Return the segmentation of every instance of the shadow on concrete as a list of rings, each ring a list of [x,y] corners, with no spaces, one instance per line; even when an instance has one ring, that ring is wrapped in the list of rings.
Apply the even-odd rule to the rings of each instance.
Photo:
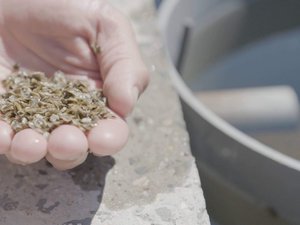
[[[48,163],[44,161],[34,165],[25,167],[13,165],[7,161],[4,157],[0,157],[0,224],[13,225],[23,224],[40,225],[51,225],[55,224],[60,225],[90,225],[92,220],[98,209],[101,203],[107,173],[115,165],[115,160],[111,157],[106,157],[98,158],[93,156],[89,156],[85,163],[78,167],[72,170],[64,172],[60,172],[55,169]]]

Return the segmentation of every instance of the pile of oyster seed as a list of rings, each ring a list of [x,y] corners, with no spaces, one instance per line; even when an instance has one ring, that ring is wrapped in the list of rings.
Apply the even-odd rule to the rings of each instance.
[[[31,128],[42,134],[47,135],[54,129],[60,125],[65,124],[69,124],[74,125],[84,131],[92,129],[100,119],[112,118],[113,116],[106,107],[106,101],[101,90],[90,90],[89,86],[87,81],[77,80],[68,80],[62,72],[57,72],[51,77],[47,77],[43,72],[34,72],[14,71],[8,78],[3,81],[3,85],[7,92],[0,96],[0,118],[10,124],[14,131],[18,132],[23,129]]]

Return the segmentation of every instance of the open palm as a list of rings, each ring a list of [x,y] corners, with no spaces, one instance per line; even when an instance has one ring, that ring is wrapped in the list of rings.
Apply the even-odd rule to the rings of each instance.
[[[45,157],[58,169],[69,169],[83,162],[87,155],[88,147],[95,155],[110,155],[121,149],[127,141],[128,131],[127,125],[122,118],[129,114],[132,110],[139,94],[143,91],[148,82],[147,71],[142,61],[129,23],[117,10],[104,1],[100,0],[46,0],[42,1],[36,0],[0,0],[0,79],[4,79],[11,71],[12,66],[16,63],[23,69],[27,70],[42,71],[50,75],[59,69],[75,79],[88,79],[93,87],[102,87],[111,110],[118,115],[116,119],[111,119],[99,121],[98,126],[94,128],[87,134],[82,133],[78,128],[68,125],[61,126],[52,132],[48,140],[29,128],[14,135],[8,123],[0,122],[0,152],[6,155],[11,161],[23,164],[34,163]]]

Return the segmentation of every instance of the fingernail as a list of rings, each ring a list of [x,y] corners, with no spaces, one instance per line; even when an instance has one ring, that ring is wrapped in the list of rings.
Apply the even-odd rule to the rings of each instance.
[[[134,109],[134,107],[138,99],[139,95],[139,91],[137,87],[133,87],[132,92],[132,105],[130,106],[130,110],[126,113],[124,117],[127,118],[129,115],[130,117],[130,115]]]
[[[139,91],[137,87],[134,87],[132,93],[132,97],[133,103],[134,105],[137,101],[139,96]]]

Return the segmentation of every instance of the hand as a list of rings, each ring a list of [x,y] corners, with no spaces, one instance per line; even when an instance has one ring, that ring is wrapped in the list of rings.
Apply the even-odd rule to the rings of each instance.
[[[101,156],[114,154],[124,146],[128,137],[128,128],[123,119],[131,112],[139,96],[148,84],[148,75],[147,70],[141,58],[130,24],[123,15],[103,0],[29,0],[25,1],[19,0],[0,0],[0,79],[4,79],[11,71],[13,65],[17,63],[24,69],[36,71],[41,71],[52,74],[59,69],[75,79],[88,79],[93,87],[101,87],[108,100],[109,108],[118,115],[116,119],[101,120],[96,127],[86,134],[82,133],[78,128],[68,125],[61,126],[52,132],[48,140],[31,129],[24,130],[14,134],[8,124],[0,121],[0,152],[13,162],[24,164],[34,163],[46,156],[47,160],[55,167],[59,169],[70,169],[85,161],[88,147],[93,154]],[[4,89],[0,87],[0,92]]]

